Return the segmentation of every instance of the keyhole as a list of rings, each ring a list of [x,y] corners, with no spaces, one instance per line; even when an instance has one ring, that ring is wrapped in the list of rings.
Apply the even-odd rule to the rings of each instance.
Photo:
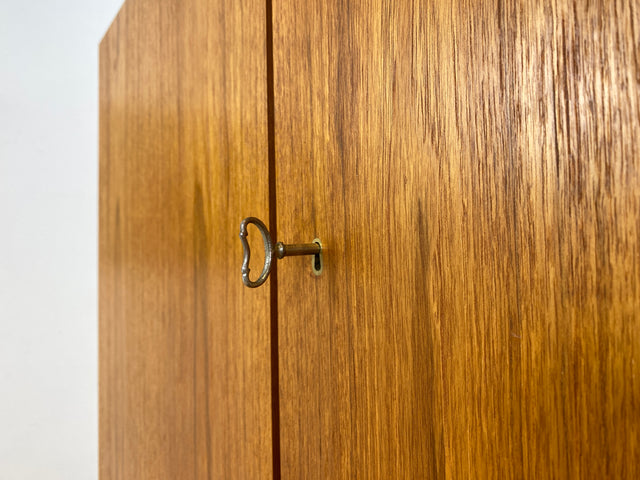
[[[317,276],[321,275],[323,268],[323,254],[321,249],[320,253],[313,255],[312,260],[312,267],[313,273]],[[322,248],[322,243],[317,237],[313,242],[317,244]]]

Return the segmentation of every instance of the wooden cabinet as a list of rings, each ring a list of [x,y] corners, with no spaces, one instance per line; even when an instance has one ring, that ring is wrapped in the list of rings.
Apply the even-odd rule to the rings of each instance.
[[[270,286],[248,291],[239,280],[238,224],[243,214],[268,217],[268,151],[265,10],[264,2],[152,1],[127,1],[101,44],[100,55],[100,432],[100,477],[106,479],[268,478],[272,472],[270,308]]]
[[[101,479],[300,478],[637,478],[640,473],[640,32],[640,9],[632,2],[613,1],[580,5],[561,0],[534,3],[437,1],[362,2],[320,1],[127,0],[100,46],[100,469]],[[264,286],[252,290],[242,286],[239,223],[246,216],[262,217],[278,240],[294,243],[322,239],[325,261],[322,276],[313,275],[308,258],[285,258]]]

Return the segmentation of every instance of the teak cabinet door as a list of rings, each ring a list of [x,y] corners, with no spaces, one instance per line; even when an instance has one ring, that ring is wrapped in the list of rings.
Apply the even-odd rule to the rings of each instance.
[[[268,163],[265,1],[185,0],[128,0],[100,45],[100,106],[99,361],[100,480],[235,478],[268,478],[272,477],[270,337],[269,285],[251,292],[243,287],[239,271],[242,250],[236,232],[244,215],[268,218]]]
[[[273,0],[273,44],[277,229],[280,241],[307,241],[319,236],[325,248],[324,275],[314,278],[307,258],[287,259],[278,266],[278,297],[281,465],[282,478],[637,478],[640,474],[640,44],[640,8],[633,2],[398,1]]]

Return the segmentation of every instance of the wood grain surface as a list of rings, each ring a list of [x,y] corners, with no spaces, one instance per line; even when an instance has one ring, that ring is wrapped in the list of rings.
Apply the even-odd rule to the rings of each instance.
[[[325,273],[316,279],[306,258],[284,259],[278,269],[282,478],[637,478],[640,474],[640,7],[634,2],[399,1],[273,0],[273,31],[277,209],[279,241],[300,242],[319,237],[325,248]]]
[[[101,480],[270,478],[272,474],[270,338],[270,285],[254,290],[243,288],[240,272],[242,250],[238,236],[240,221],[249,214],[268,219],[267,91],[265,49],[265,5],[263,1],[128,0],[100,45],[100,211],[99,280],[100,326],[100,476]]]

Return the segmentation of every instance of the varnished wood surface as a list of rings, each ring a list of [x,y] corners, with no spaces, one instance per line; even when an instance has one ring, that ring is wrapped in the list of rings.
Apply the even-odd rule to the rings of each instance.
[[[127,0],[100,46],[100,442],[100,476],[101,480],[270,478],[272,473],[269,316],[269,284],[257,290],[244,289],[240,277],[241,251],[237,230],[244,215],[268,218],[267,95],[265,48],[265,6],[263,1]]]
[[[284,259],[278,272],[282,478],[637,478],[640,473],[640,135],[639,101],[640,7],[634,2],[506,1],[350,2],[273,0],[276,179],[279,240],[300,242],[319,237],[325,248],[325,274],[315,279],[306,258]]]

